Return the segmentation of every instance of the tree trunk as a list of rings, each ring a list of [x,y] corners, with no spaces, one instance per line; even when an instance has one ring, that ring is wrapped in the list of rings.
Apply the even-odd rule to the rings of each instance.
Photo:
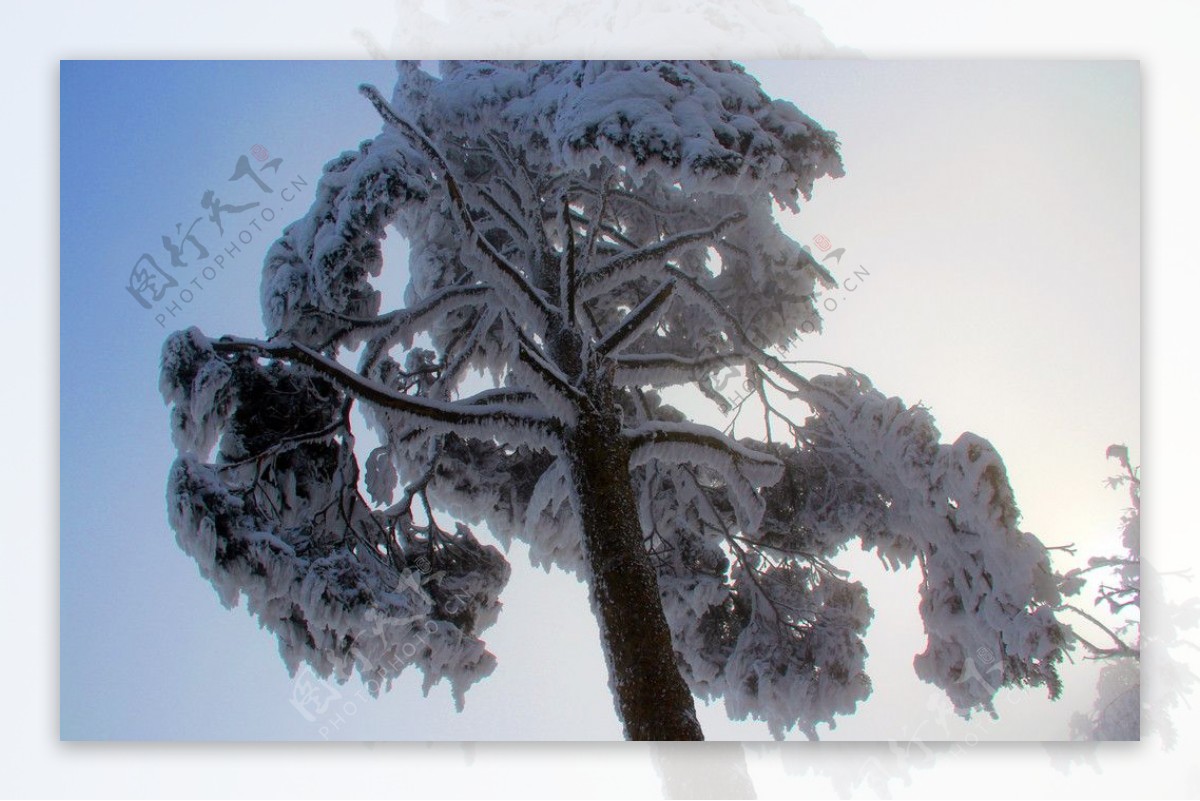
[[[605,646],[611,685],[628,740],[703,740],[703,735],[696,717],[694,699],[679,670],[658,589],[655,573],[645,548],[629,471],[630,450],[621,435],[620,418],[614,405],[600,403],[598,409],[581,410],[578,424],[569,439],[570,461],[579,498],[585,556],[592,571],[591,592]]]

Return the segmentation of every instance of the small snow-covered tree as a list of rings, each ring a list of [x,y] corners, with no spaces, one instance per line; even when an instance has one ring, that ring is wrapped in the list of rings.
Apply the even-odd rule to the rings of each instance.
[[[1080,594],[1086,587],[1093,592],[1094,614],[1069,601],[1063,604],[1062,611],[1068,611],[1083,619],[1069,631],[1071,638],[1081,644],[1089,659],[1103,660],[1105,664],[1098,677],[1097,696],[1090,714],[1076,713],[1071,724],[1073,740],[1139,740],[1141,735],[1140,660],[1141,647],[1140,624],[1142,581],[1140,515],[1141,487],[1140,469],[1131,463],[1127,446],[1114,444],[1107,449],[1107,457],[1117,460],[1122,472],[1105,481],[1110,488],[1127,487],[1130,503],[1121,517],[1121,542],[1124,553],[1088,558],[1087,566],[1070,569],[1060,579],[1060,590],[1065,599]],[[1105,639],[1098,643],[1091,642],[1092,630],[1100,631]],[[1107,617],[1107,621],[1100,619],[1097,614]]]
[[[429,685],[447,677],[457,698],[495,664],[479,635],[496,617],[510,569],[502,553],[476,536],[479,523],[501,542],[525,541],[536,563],[576,571],[590,588],[618,714],[632,739],[700,739],[693,699],[723,697],[730,716],[763,718],[777,736],[849,714],[870,692],[863,637],[873,614],[864,588],[830,561],[855,538],[893,567],[918,565],[928,648],[914,660],[918,676],[944,688],[960,712],[989,709],[998,686],[1045,685],[1055,694],[1065,632],[1052,613],[1060,599],[1045,547],[1022,530],[1003,462],[987,441],[970,433],[944,444],[928,411],[882,394],[858,372],[802,376],[782,359],[798,333],[820,325],[814,294],[835,279],[778,226],[776,210],[796,212],[819,178],[843,174],[836,137],[787,102],[771,99],[742,67],[730,62],[587,62],[442,62],[440,78],[402,62],[393,97],[362,88],[384,121],[380,135],[327,163],[310,212],[287,228],[267,256],[261,288],[266,338],[208,337],[193,328],[171,336],[164,346],[161,380],[180,454],[169,479],[170,519],[180,542],[229,605],[240,597],[278,639],[285,662],[344,680],[356,670],[375,689],[415,662]],[[768,420],[763,440],[743,440],[691,421],[660,394],[665,387],[692,387],[724,408],[729,402],[714,376],[733,367]],[[410,254],[403,308],[381,309],[382,240],[389,226],[408,240]],[[351,414],[356,406],[378,444],[359,463]],[[997,657],[987,678],[971,672],[982,649]]]

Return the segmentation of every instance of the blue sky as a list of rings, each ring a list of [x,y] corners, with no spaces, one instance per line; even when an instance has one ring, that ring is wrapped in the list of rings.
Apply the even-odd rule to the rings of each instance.
[[[290,706],[291,684],[274,643],[242,610],[225,611],[165,523],[165,477],[174,454],[156,381],[158,352],[168,330],[194,324],[211,333],[261,333],[257,299],[261,255],[284,224],[304,212],[310,199],[272,200],[279,214],[163,328],[125,290],[131,267],[143,252],[161,253],[160,237],[203,213],[199,198],[212,188],[228,203],[265,198],[246,182],[228,183],[236,161],[258,144],[283,161],[278,174],[316,184],[322,163],[379,131],[379,120],[355,87],[366,80],[389,91],[394,70],[388,62],[63,62],[61,74],[61,735],[68,739],[433,739],[603,739],[619,737],[596,631],[582,586],[569,576],[533,571],[518,547],[500,622],[485,635],[501,667],[468,694],[466,712],[457,715],[444,686],[422,699],[416,676],[407,676],[381,701],[359,701],[343,726],[325,733]],[[789,99],[841,136],[848,176],[818,185],[813,202],[788,224],[802,242],[823,233],[869,274],[856,291],[837,293],[825,336],[806,342],[803,356],[850,364],[871,376],[883,391],[931,406],[948,440],[967,428],[992,439],[1006,459],[1028,527],[1048,542],[1109,547],[1122,497],[1100,486],[1111,469],[1102,456],[1109,442],[1124,441],[1139,454],[1139,75],[1136,63],[837,62],[750,64],[769,93]],[[868,641],[877,694],[830,736],[875,738],[901,720],[933,720],[953,736],[967,732],[911,674],[911,656],[922,648],[913,577],[881,574],[872,558],[850,553],[846,563],[864,572],[879,614]],[[1032,692],[1014,700],[1000,722],[978,721],[970,731],[985,737],[1063,737],[1067,709],[1090,701],[1085,674],[1075,695],[1049,706]],[[701,710],[709,737],[763,739],[765,725],[728,723],[720,706]]]

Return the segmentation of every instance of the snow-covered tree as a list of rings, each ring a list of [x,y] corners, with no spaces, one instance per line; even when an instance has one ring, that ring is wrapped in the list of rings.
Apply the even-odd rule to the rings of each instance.
[[[970,433],[944,444],[928,410],[882,394],[860,372],[802,375],[783,359],[801,331],[820,326],[814,294],[836,280],[780,227],[775,214],[797,211],[819,178],[843,174],[836,137],[790,103],[770,98],[740,66],[727,62],[442,62],[440,78],[402,62],[392,98],[363,87],[384,121],[379,135],[327,163],[309,213],[288,227],[266,256],[261,293],[266,338],[209,337],[194,329],[176,333],[164,345],[161,381],[180,455],[169,478],[170,519],[180,543],[230,606],[240,597],[276,637],[290,671],[307,662],[318,674],[344,680],[355,671],[375,690],[414,663],[430,685],[446,677],[458,698],[495,665],[479,634],[496,619],[510,565],[476,533],[527,543],[534,562],[577,572],[587,583],[602,637],[617,711],[631,739],[700,739],[693,698],[723,698],[730,716],[763,718],[777,736],[849,714],[870,692],[863,637],[873,614],[864,587],[833,564],[835,554],[857,539],[893,568],[917,565],[928,648],[914,660],[918,676],[945,689],[959,711],[992,710],[992,694],[1003,685],[1045,685],[1056,695],[1065,631],[1052,613],[1061,601],[1045,547],[1018,527],[1019,513],[1000,457],[987,441]],[[766,436],[752,441],[691,421],[660,390],[689,386],[725,409],[731,401],[713,377],[734,368],[766,419]],[[382,241],[390,227],[408,240],[409,260],[403,308],[381,309]],[[981,653],[994,655],[987,678],[972,671]],[[359,461],[354,442],[370,435],[373,448]],[[355,407],[371,431],[352,430]]]
[[[1087,587],[1093,594],[1092,611],[1087,610],[1074,603],[1065,602],[1062,609],[1082,618],[1071,630],[1071,637],[1082,645],[1088,658],[1105,661],[1098,678],[1097,696],[1090,714],[1076,713],[1071,724],[1073,740],[1139,740],[1141,732],[1140,661],[1140,617],[1142,586],[1140,518],[1141,483],[1140,470],[1131,463],[1127,446],[1115,444],[1107,449],[1108,458],[1116,459],[1122,471],[1105,482],[1112,488],[1127,487],[1130,503],[1121,517],[1122,553],[1088,558],[1087,566],[1070,569],[1060,579],[1060,590],[1065,599],[1078,595]],[[1101,632],[1102,640],[1094,643],[1092,630]]]

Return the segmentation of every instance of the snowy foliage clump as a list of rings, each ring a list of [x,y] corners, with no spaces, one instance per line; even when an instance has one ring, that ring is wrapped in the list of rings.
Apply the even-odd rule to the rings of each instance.
[[[497,550],[478,542],[469,526],[483,523],[502,543],[527,542],[537,564],[576,571],[592,588],[619,710],[638,709],[636,684],[615,645],[656,635],[619,630],[629,619],[662,619],[662,647],[692,694],[724,699],[730,716],[764,719],[777,737],[796,727],[810,736],[869,696],[862,637],[873,617],[865,589],[832,562],[851,539],[875,549],[890,567],[919,565],[928,648],[915,662],[919,676],[944,688],[961,712],[990,708],[995,685],[1056,685],[1065,634],[1051,611],[1060,600],[1044,547],[1021,529],[1002,459],[984,439],[968,434],[946,445],[927,411],[884,396],[858,373],[805,378],[779,360],[801,332],[820,328],[816,293],[836,280],[778,226],[777,210],[796,211],[819,179],[843,174],[836,137],[789,103],[769,98],[741,66],[728,62],[449,62],[437,78],[404,62],[392,97],[362,89],[384,120],[381,134],[327,163],[310,212],[287,228],[267,256],[261,289],[267,339],[209,338],[194,329],[174,335],[163,349],[162,384],[180,457],[169,481],[171,520],[182,544],[229,605],[240,595],[274,634],[291,669],[307,660],[320,674],[386,680],[413,661],[431,682],[448,677],[458,693],[494,665],[478,636],[495,618],[509,566]],[[690,387],[728,412],[733,402],[713,378],[727,367],[741,370],[774,435],[758,442],[696,424],[662,399],[661,387]],[[615,556],[652,577],[649,607],[615,595],[611,560],[595,556],[632,524],[641,546]],[[381,310],[382,238],[394,230],[410,243],[404,308]],[[358,465],[349,418],[356,405],[377,444]],[[1000,662],[1001,679],[973,682],[966,668],[983,648]],[[601,492],[616,505],[597,513],[590,492]]]
[[[280,652],[292,673],[306,660],[318,675],[346,680],[356,667],[370,690],[377,692],[411,662],[425,672],[426,688],[446,677],[460,702],[468,685],[490,673],[496,662],[477,635],[495,620],[510,567],[496,548],[480,544],[465,525],[450,534],[416,526],[409,515],[390,522],[369,508],[358,494],[353,440],[343,424],[341,393],[325,380],[278,361],[262,365],[250,355],[222,358],[199,332],[193,329],[172,336],[164,346],[163,394],[175,405],[176,443],[182,451],[168,478],[169,516],[182,548],[193,557],[229,608],[244,594],[249,610],[279,638]],[[378,545],[385,525],[403,546],[387,550]],[[215,465],[196,456],[211,450],[217,430],[222,432]],[[182,414],[208,403],[206,414]]]
[[[816,378],[813,383],[840,403],[816,402],[817,414],[801,434],[819,447],[830,473],[844,486],[852,486],[849,509],[863,489],[879,501],[870,508],[871,523],[859,529],[864,543],[875,548],[893,567],[918,561],[923,574],[920,609],[928,637],[928,649],[914,661],[918,676],[945,689],[960,713],[978,707],[992,711],[993,682],[967,679],[971,660],[1001,658],[1004,684],[1047,684],[1055,697],[1060,692],[1055,664],[1060,658],[1066,632],[1051,611],[1061,601],[1047,551],[1034,536],[1017,528],[1019,514],[1002,460],[986,440],[968,433],[945,445],[928,411],[882,395],[861,375]],[[821,503],[842,505],[827,498]]]

